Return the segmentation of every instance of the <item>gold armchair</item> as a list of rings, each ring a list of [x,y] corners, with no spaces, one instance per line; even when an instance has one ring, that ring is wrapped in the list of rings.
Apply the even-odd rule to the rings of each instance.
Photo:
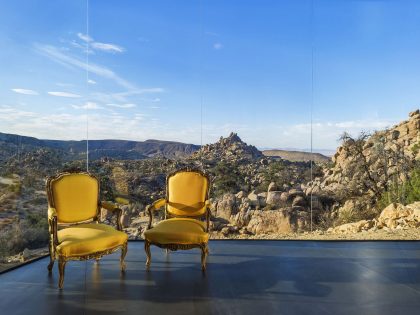
[[[50,255],[49,272],[51,272],[56,259],[58,260],[59,274],[59,288],[63,289],[65,265],[69,260],[83,260],[94,259],[98,260],[103,256],[112,253],[121,248],[120,266],[122,271],[126,270],[124,259],[127,252],[127,246],[128,236],[122,232],[120,220],[122,210],[109,203],[99,201],[100,189],[98,179],[90,173],[84,172],[75,172],[73,173],[62,173],[47,179],[48,211],[48,218],[50,237],[49,249]],[[110,226],[98,223],[101,207],[117,215],[117,226],[119,231]]]
[[[209,177],[202,172],[197,170],[184,169],[175,172],[169,175],[166,180],[166,198],[157,200],[151,205],[146,208],[149,214],[149,222],[147,230],[144,232],[145,246],[145,250],[147,257],[146,266],[149,267],[151,262],[151,257],[150,246],[153,245],[173,251],[197,248],[201,248],[201,264],[203,271],[206,269],[206,261],[208,253],[209,225],[210,214],[209,205],[209,197],[210,181]],[[165,215],[164,219],[152,228],[153,212],[165,206]],[[204,217],[206,222],[201,221]]]

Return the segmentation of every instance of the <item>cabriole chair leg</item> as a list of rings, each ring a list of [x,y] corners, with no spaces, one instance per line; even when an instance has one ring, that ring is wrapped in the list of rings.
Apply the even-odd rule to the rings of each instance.
[[[149,268],[151,263],[151,256],[150,245],[151,245],[149,241],[145,240],[145,250],[147,258],[146,261],[146,267]]]
[[[59,271],[59,288],[61,289],[63,288],[64,280],[65,269],[66,261],[64,259],[60,258],[59,259],[58,263]]]
[[[52,245],[49,246],[49,251],[50,261],[47,268],[48,268],[49,273],[53,272],[52,271],[55,259],[54,255],[53,254]]]
[[[127,253],[127,243],[126,243],[122,246],[121,251],[120,263],[121,271],[124,272],[125,272],[126,268],[125,258]]]
[[[206,262],[208,253],[208,249],[207,244],[203,244],[201,247],[201,263],[202,271],[206,271]]]

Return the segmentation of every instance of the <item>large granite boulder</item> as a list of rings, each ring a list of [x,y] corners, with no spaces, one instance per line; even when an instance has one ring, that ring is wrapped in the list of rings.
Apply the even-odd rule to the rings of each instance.
[[[255,234],[286,234],[294,232],[296,229],[296,223],[290,210],[268,210],[266,211],[254,211],[252,216],[247,226],[247,230]]]
[[[276,206],[280,206],[282,203],[281,197],[282,193],[281,191],[269,191],[267,194],[266,204],[269,205]]]
[[[230,221],[232,215],[234,215],[237,213],[238,209],[236,201],[236,198],[234,194],[229,193],[224,195],[223,196],[217,203],[216,206],[216,216],[224,219]]]

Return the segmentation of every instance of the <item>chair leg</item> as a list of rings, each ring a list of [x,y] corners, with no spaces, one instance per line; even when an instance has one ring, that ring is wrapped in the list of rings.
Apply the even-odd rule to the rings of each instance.
[[[49,273],[53,272],[52,271],[55,259],[53,252],[52,246],[53,246],[50,241],[49,247],[49,251],[50,261],[47,268],[48,268]]]
[[[124,272],[125,272],[126,268],[125,258],[127,253],[127,243],[126,243],[122,246],[121,251],[120,263],[121,271]]]
[[[145,240],[145,245],[144,245],[147,258],[146,262],[146,266],[147,268],[150,267],[151,261],[151,256],[150,245],[151,245],[149,241]]]
[[[65,270],[66,260],[60,257],[58,260],[59,274],[59,288],[61,289],[63,288],[64,280],[64,276]]]
[[[207,244],[202,244],[201,247],[201,262],[202,270],[205,271],[206,269],[206,263],[208,252],[208,248]]]

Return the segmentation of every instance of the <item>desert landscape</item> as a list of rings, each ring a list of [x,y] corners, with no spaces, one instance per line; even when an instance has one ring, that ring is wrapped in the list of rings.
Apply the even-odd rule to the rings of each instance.
[[[144,142],[109,140],[90,141],[90,171],[100,178],[102,199],[116,203],[123,209],[122,223],[131,240],[141,239],[147,223],[146,206],[164,195],[166,174],[174,170],[185,167],[195,167],[205,170],[212,178],[211,201],[211,237],[215,239],[232,238],[269,239],[352,239],[365,240],[394,239],[420,240],[420,110],[409,113],[408,119],[391,128],[353,137],[348,134],[342,134],[341,144],[332,158],[323,155],[281,150],[260,151],[256,147],[247,144],[234,132],[214,143],[201,146],[173,142],[150,140]],[[44,140],[9,134],[0,134],[0,234],[0,258],[3,265],[20,262],[45,252],[48,236],[45,178],[62,170],[85,170],[85,141],[68,141]],[[106,210],[102,210],[101,219],[107,221],[112,220]]]

